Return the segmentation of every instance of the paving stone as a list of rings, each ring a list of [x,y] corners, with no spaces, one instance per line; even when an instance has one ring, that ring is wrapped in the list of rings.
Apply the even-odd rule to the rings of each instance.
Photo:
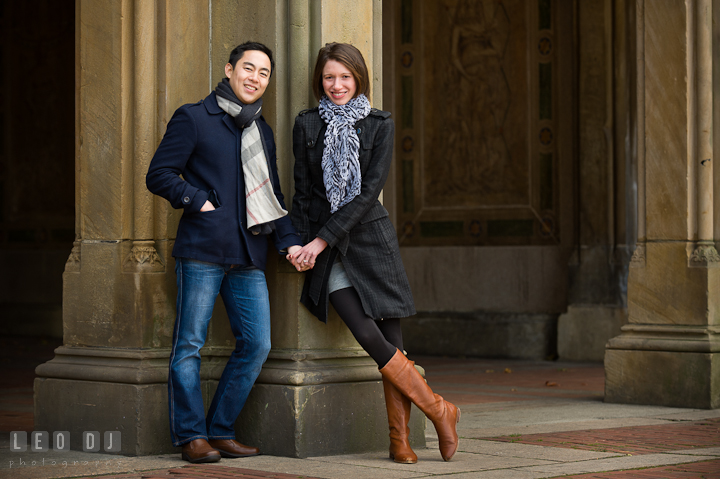
[[[521,443],[502,443],[486,440],[467,439],[460,442],[460,451],[490,455],[507,458],[512,457],[517,457],[539,459],[550,461],[562,462],[583,461],[611,457],[615,457],[619,454],[551,447],[539,445],[532,445]]]
[[[482,471],[468,473],[441,475],[437,475],[429,476],[433,479],[537,479],[545,477],[542,473],[532,472],[515,469],[504,469],[500,470]]]
[[[720,447],[713,448],[704,448],[692,449],[680,451],[674,451],[675,454],[695,455],[710,456],[720,456]]]
[[[692,458],[686,455],[666,454],[647,454],[649,455],[629,456],[614,458],[602,459],[594,461],[588,461],[567,463],[551,465],[535,466],[524,468],[521,470],[532,472],[538,472],[546,475],[542,477],[550,477],[577,474],[634,469],[666,465],[671,465],[715,459],[713,456],[696,456]]]
[[[546,464],[551,464],[553,462],[541,459],[516,457],[500,457],[491,455],[457,452],[449,462],[444,462],[437,450],[421,449],[415,451],[418,457],[418,463],[413,465],[397,464],[385,457],[381,458],[370,454],[311,458],[318,461],[369,467],[386,470],[420,472],[428,474],[451,474],[492,469],[518,467]]]
[[[720,446],[720,418],[713,418],[689,423],[678,423],[650,426],[627,427],[597,430],[586,430],[547,434],[520,435],[492,438],[497,441],[540,445],[555,447],[568,448],[637,455],[669,451],[675,451],[695,448]]]
[[[653,479],[657,478],[672,479],[688,478],[699,479],[720,479],[720,460],[716,460],[668,467],[649,468],[638,470],[632,470],[601,473],[597,473],[567,476],[561,476],[565,479],[622,479],[627,478],[644,479]]]
[[[424,477],[428,474],[413,469],[414,465],[408,465],[404,468],[391,471],[381,467],[369,467],[339,462],[321,461],[314,459],[300,459],[260,455],[242,459],[243,463],[237,467],[267,471],[318,477],[325,479],[376,479],[392,472],[392,477],[400,479]],[[343,456],[329,456],[330,459]],[[396,464],[388,460],[387,461],[391,465]],[[235,464],[227,464],[231,468]]]

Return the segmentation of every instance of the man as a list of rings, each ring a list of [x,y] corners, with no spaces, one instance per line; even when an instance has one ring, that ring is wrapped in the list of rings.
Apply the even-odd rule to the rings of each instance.
[[[272,131],[261,115],[262,98],[274,69],[271,50],[261,43],[247,42],[233,49],[225,69],[226,76],[212,93],[199,103],[184,105],[176,111],[152,160],[146,179],[147,189],[169,201],[174,208],[184,208],[173,251],[176,262],[178,294],[168,384],[170,427],[173,446],[182,446],[182,458],[192,463],[216,462],[222,457],[236,458],[257,455],[259,450],[235,441],[234,424],[270,350],[270,318],[268,292],[264,273],[269,235],[279,253],[293,253],[300,248],[300,239],[286,214],[276,168],[276,150]],[[204,410],[200,379],[200,349],[204,343],[217,294],[222,296],[237,344],[224,370],[206,417]]]

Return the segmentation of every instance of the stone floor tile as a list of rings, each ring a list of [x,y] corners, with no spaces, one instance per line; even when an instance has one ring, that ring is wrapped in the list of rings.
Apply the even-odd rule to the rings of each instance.
[[[674,454],[690,455],[703,456],[720,456],[720,447],[715,447],[711,448],[701,448],[691,449],[679,451],[673,451]]]
[[[720,409],[711,410],[699,409],[690,409],[675,413],[663,414],[656,416],[659,419],[678,421],[694,421],[698,420],[716,418],[720,417]]]
[[[415,451],[418,456],[418,463],[414,465],[398,464],[385,457],[381,458],[371,454],[323,457],[311,458],[318,461],[377,468],[395,471],[402,471],[411,470],[415,472],[422,472],[428,474],[452,474],[493,469],[519,467],[546,464],[553,464],[548,460],[530,458],[497,456],[471,453],[457,452],[451,461],[447,462],[443,461],[437,450],[419,449]]]
[[[656,479],[660,478],[667,479],[720,479],[720,460],[715,460],[696,463],[691,463],[672,466],[667,466],[620,471],[615,471],[584,474],[568,476],[562,476],[563,479]]]
[[[562,448],[567,448],[637,455],[712,447],[720,447],[720,418],[713,418],[696,421],[686,422],[673,422],[668,424],[648,426],[622,427],[609,429],[591,429],[544,434],[531,434],[504,436],[491,439],[503,442],[528,444]]]
[[[94,453],[86,453],[75,451],[25,454],[21,453],[13,453],[3,449],[0,453],[0,478],[35,479],[73,477],[148,470],[183,466],[188,463],[181,460],[179,454],[158,456],[131,457]],[[24,464],[20,464],[21,458]]]
[[[597,460],[550,465],[534,466],[522,469],[525,471],[545,473],[545,477],[550,477],[597,472],[633,469],[658,466],[679,464],[691,462],[696,462],[704,460],[715,459],[713,456],[692,456],[673,454],[647,454],[649,455],[629,456]]]
[[[618,456],[618,454],[601,452],[569,449],[517,443],[505,443],[503,444],[493,441],[478,439],[467,439],[460,442],[460,450],[464,452],[469,452],[496,456],[501,457],[517,457],[537,459],[560,462],[567,462],[591,460]]]
[[[548,477],[545,473],[527,471],[519,469],[507,468],[509,469],[501,469],[455,474],[428,476],[434,479],[538,479]]]
[[[330,462],[311,459],[300,459],[269,456],[257,456],[243,459],[243,463],[237,467],[267,471],[317,477],[325,479],[376,479],[381,476],[390,479],[388,475],[389,471],[383,468],[346,464],[339,462]],[[399,479],[424,477],[428,474],[410,469],[392,471],[392,477]],[[225,466],[234,467],[233,463],[226,463]]]

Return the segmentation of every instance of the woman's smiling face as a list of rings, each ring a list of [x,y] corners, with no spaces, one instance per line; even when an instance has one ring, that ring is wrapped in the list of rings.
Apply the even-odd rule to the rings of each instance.
[[[348,68],[340,62],[333,60],[328,60],[323,68],[322,83],[324,92],[329,99],[336,105],[343,105],[350,101],[355,95],[357,88],[356,82],[352,74]]]

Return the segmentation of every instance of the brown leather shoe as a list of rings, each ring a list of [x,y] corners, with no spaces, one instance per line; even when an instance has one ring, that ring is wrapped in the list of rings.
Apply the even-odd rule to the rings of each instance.
[[[254,456],[261,454],[258,448],[244,445],[235,440],[213,439],[208,441],[210,445],[220,453],[222,457],[229,458],[236,458]]]
[[[182,446],[182,459],[191,463],[207,463],[216,462],[221,459],[221,454],[209,445],[207,440],[203,439],[196,439],[188,443],[187,443]]]

